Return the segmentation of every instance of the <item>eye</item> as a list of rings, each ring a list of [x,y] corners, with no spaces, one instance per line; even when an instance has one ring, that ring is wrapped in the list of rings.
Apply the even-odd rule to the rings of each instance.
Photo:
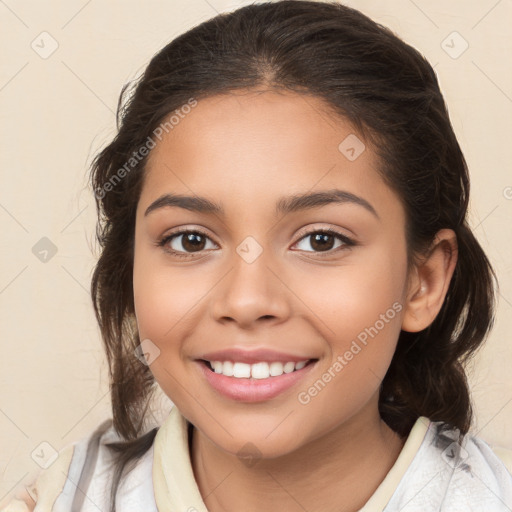
[[[183,229],[165,236],[157,242],[157,245],[163,247],[166,252],[178,257],[189,257],[196,253],[209,249],[218,247],[205,232],[197,229]],[[303,243],[303,247],[298,250],[317,253],[327,253],[331,254],[348,248],[357,245],[355,241],[344,235],[332,229],[319,229],[306,232],[294,246],[297,246]],[[208,243],[213,244],[208,248]]]
[[[157,244],[165,248],[163,249],[177,256],[182,256],[186,257],[190,254],[196,253],[212,247],[207,247],[207,243],[211,242],[214,249],[216,246],[207,235],[200,230],[194,229],[195,230],[185,229],[170,234],[162,238]]]
[[[343,250],[356,245],[355,241],[340,233],[332,229],[320,229],[322,230],[308,231],[295,245],[305,242],[303,248],[299,248],[299,250],[303,250],[307,252],[327,252],[331,253],[339,250]],[[338,245],[336,245],[336,241],[339,241]]]

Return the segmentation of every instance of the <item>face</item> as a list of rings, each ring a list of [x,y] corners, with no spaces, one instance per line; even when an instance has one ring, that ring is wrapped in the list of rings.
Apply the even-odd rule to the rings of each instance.
[[[391,361],[401,327],[402,305],[406,295],[407,266],[404,210],[397,196],[377,173],[378,160],[369,146],[364,147],[347,121],[328,114],[321,99],[289,93],[247,91],[217,96],[202,100],[160,140],[150,154],[136,216],[134,271],[134,300],[139,333],[153,359],[150,368],[162,389],[199,431],[220,448],[235,455],[248,441],[255,445],[264,458],[288,454],[353,421],[364,412],[377,416],[378,389]]]

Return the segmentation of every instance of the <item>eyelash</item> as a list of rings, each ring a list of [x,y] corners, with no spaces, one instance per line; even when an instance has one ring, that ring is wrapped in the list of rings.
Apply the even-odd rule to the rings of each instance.
[[[324,229],[315,229],[303,233],[294,245],[295,245],[303,239],[318,233],[331,235],[343,242],[343,245],[334,249],[330,249],[327,251],[304,251],[307,252],[312,252],[319,255],[327,254],[328,256],[341,250],[345,250],[358,245],[354,240],[330,228],[326,228]],[[184,228],[161,238],[156,245],[164,248],[164,250],[174,256],[188,258],[197,253],[188,253],[181,251],[177,251],[165,247],[167,243],[176,237],[182,234],[198,234],[211,240],[209,236],[203,231],[199,229],[188,229]]]

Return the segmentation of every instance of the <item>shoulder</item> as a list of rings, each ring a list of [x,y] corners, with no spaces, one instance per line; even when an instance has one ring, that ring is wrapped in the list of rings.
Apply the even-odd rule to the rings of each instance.
[[[25,512],[34,510],[38,512],[49,512],[55,510],[80,510],[85,512],[110,509],[110,490],[112,485],[114,469],[114,453],[106,444],[121,440],[112,426],[112,420],[107,420],[88,436],[60,450],[56,459],[48,468],[40,472],[33,484],[16,492],[16,498],[9,502],[0,512]],[[152,512],[157,510],[150,507],[153,498],[151,473],[152,467],[153,453],[152,446],[137,462],[120,484],[117,496],[119,509],[143,509]]]
[[[385,511],[422,512],[442,510],[446,512],[508,512],[512,509],[512,475],[504,463],[487,443],[479,438],[467,433],[459,445],[459,430],[444,423],[431,421],[419,450],[401,481]]]
[[[446,502],[449,503],[454,511],[461,502],[467,505],[467,510],[474,511],[486,510],[491,511],[512,511],[512,475],[502,459],[497,454],[485,440],[468,434],[461,446],[451,444],[453,451],[448,446],[447,453],[454,467]],[[456,456],[451,458],[454,451]]]

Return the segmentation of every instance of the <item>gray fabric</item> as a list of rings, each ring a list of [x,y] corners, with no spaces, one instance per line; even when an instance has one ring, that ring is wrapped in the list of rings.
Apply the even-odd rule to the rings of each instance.
[[[100,439],[103,434],[109,429],[112,424],[112,419],[108,419],[98,427],[96,431],[91,436],[88,443],[86,457],[75,492],[70,512],[80,512],[82,508],[86,495],[86,493],[93,475],[98,455]]]
[[[87,449],[89,437],[80,439],[78,442],[73,443],[72,456],[68,470],[66,479],[62,491],[58,496],[50,512],[70,512],[73,499],[77,489],[76,485],[80,478],[80,476],[87,454]]]

